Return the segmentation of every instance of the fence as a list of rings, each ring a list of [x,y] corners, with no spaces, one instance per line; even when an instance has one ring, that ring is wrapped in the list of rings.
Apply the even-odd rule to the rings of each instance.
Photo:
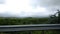
[[[51,30],[56,29],[60,29],[60,24],[31,24],[29,25],[0,25],[0,32],[4,32],[15,31],[23,31],[36,30]]]

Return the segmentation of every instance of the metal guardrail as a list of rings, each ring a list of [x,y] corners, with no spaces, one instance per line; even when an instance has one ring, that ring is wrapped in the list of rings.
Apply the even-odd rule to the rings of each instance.
[[[56,29],[60,29],[60,24],[31,24],[29,25],[0,25],[0,32],[4,32],[15,31],[21,31],[34,30],[45,30]]]

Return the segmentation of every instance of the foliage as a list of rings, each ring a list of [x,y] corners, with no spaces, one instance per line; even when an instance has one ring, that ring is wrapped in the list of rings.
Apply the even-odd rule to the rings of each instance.
[[[48,18],[0,18],[0,25],[17,25],[28,24],[45,24],[48,20]]]
[[[47,24],[48,22],[48,18],[34,18],[28,17],[30,18],[0,18],[0,25],[16,25],[29,24]],[[30,33],[34,34],[57,34],[57,32],[55,31],[49,31],[51,30],[46,31],[42,30],[43,31],[27,31],[15,32],[4,32],[6,33],[1,32],[0,34],[32,34]],[[56,33],[54,33],[54,32],[55,32]]]

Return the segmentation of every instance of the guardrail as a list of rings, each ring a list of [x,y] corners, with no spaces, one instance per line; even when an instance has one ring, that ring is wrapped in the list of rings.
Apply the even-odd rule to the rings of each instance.
[[[34,30],[45,30],[56,29],[60,29],[60,24],[31,24],[29,25],[0,25],[0,32],[4,32],[15,31],[21,31]]]

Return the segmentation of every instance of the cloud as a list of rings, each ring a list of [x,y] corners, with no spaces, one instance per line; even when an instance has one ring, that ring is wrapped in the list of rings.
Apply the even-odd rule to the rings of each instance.
[[[41,0],[5,0],[5,3],[4,4],[0,4],[0,12],[1,14],[9,16],[9,15],[12,16],[24,17],[31,16],[38,16],[36,17],[41,16],[48,16],[48,15],[52,13],[47,11],[50,11],[46,8],[49,7],[51,7],[52,9],[52,7],[54,3],[52,1],[53,4],[49,3],[53,0],[43,0],[45,1]]]
[[[48,9],[49,8],[53,10],[53,9],[57,10],[55,9],[60,9],[60,0],[37,0],[37,2],[36,3],[40,6],[46,7]]]
[[[36,0],[35,4],[33,2],[33,5],[39,5],[37,6],[45,7],[47,10],[48,11],[52,14],[56,13],[58,8],[59,10],[60,8],[60,0]]]
[[[60,4],[60,0],[37,0],[37,2],[36,3],[41,6],[48,6],[46,7],[51,6],[59,6]]]
[[[0,0],[0,4],[3,4],[4,2],[4,0]]]

